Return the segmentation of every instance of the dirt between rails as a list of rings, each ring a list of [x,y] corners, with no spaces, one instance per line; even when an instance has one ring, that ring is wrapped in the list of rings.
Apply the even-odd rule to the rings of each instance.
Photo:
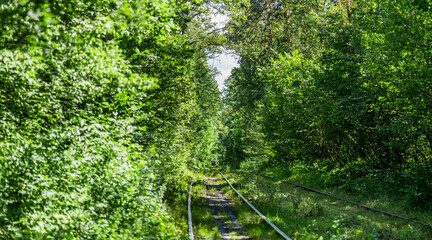
[[[221,234],[222,239],[237,239],[246,240],[252,239],[247,234],[242,226],[238,222],[235,216],[233,211],[230,206],[233,204],[228,200],[220,189],[221,188],[213,175],[211,178],[211,183],[207,177],[205,179],[207,191],[207,198],[209,201],[209,206],[215,219],[218,228]]]

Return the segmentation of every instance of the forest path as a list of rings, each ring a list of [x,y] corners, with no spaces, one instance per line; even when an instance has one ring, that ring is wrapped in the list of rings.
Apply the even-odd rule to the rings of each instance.
[[[222,239],[251,239],[246,233],[243,227],[239,224],[231,207],[231,201],[228,199],[226,197],[220,189],[222,189],[213,175],[211,178],[211,183],[207,177],[205,179],[207,191],[207,197],[209,201],[209,206],[216,221],[216,224],[221,233]]]

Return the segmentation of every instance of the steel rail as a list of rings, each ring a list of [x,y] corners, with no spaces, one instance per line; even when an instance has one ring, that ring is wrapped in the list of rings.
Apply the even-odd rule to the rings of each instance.
[[[208,178],[206,176],[205,180],[206,184],[206,194],[207,198],[209,201],[209,205],[216,223],[216,225],[219,230],[221,234],[221,239],[226,240],[232,239],[230,237],[230,232],[228,227],[218,214],[221,210],[217,203],[218,201],[215,195],[211,193],[214,188],[214,186],[209,184]]]
[[[422,225],[426,227],[432,228],[432,226],[426,223],[424,223],[414,219],[402,216],[382,210],[365,205],[346,199],[334,195],[319,191],[303,185],[295,183],[285,180],[280,180],[273,177],[267,176],[262,174],[258,174],[266,178],[283,182],[294,185],[294,186],[302,188],[309,191],[313,192],[333,198],[339,200],[347,202],[352,204],[366,209],[384,214],[392,217],[397,218],[415,223]]]
[[[221,175],[229,185],[242,199],[245,203],[246,203],[259,215],[271,226],[285,239],[288,240],[293,240],[288,236],[281,230],[269,220],[257,209],[245,198],[237,191],[223,174],[219,171],[219,172]]]
[[[192,219],[191,202],[191,197],[193,184],[196,173],[197,172],[195,172],[192,179],[189,190],[188,197],[188,222],[189,234],[189,238],[190,240],[194,240],[193,228],[192,223]]]
[[[218,185],[213,175],[212,176],[212,180],[216,189],[216,193],[219,199],[219,202],[222,204],[225,211],[229,216],[231,221],[236,228],[238,233],[243,234],[241,235],[246,235],[246,233],[242,226],[239,223],[235,217],[233,212],[230,207],[229,204],[225,198]],[[245,239],[249,239],[251,238],[247,238]]]

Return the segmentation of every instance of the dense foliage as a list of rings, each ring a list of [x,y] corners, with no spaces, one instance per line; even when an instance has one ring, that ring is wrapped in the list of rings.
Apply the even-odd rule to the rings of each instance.
[[[380,193],[386,192],[412,206],[431,209],[432,187],[432,113],[431,90],[432,68],[431,47],[432,19],[432,1],[382,1],[342,0],[333,1],[251,1],[251,6],[243,9],[242,13],[234,16],[227,35],[240,58],[240,66],[227,81],[225,121],[230,128],[223,137],[227,162],[236,165],[252,160],[261,163],[281,164],[289,168],[299,164],[310,169],[317,169],[322,175],[322,184],[336,185],[347,189],[366,188],[366,194],[377,191],[376,187],[381,186]]]
[[[0,8],[0,231],[0,239],[173,239],[182,237],[164,203],[166,184],[174,191],[188,173],[188,167],[197,167],[204,153],[211,153],[208,142],[212,142],[216,115],[219,108],[219,95],[213,72],[206,64],[205,50],[194,45],[188,33],[194,11],[201,4],[193,2],[155,1],[150,0],[132,1],[108,0],[86,1],[77,0],[55,1],[2,1]]]
[[[233,166],[281,166],[284,170],[302,174],[309,171],[320,177],[320,184],[335,186],[351,191],[362,188],[367,195],[374,191],[397,198],[410,205],[432,210],[432,87],[432,4],[431,0],[371,0],[224,1],[140,0],[136,1],[108,0],[85,1],[81,0],[7,0],[0,3],[0,239],[176,239],[184,237],[184,222],[175,220],[168,203],[183,203],[191,170],[207,165],[210,160],[219,159]],[[224,44],[239,55],[240,65],[226,82],[223,106],[220,101],[214,72],[205,61]],[[225,29],[216,29],[209,20],[210,8],[231,15],[231,20]]]

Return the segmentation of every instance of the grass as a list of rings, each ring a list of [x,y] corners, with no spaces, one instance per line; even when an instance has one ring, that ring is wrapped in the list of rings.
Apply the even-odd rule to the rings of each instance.
[[[205,178],[206,174],[197,172],[192,189],[192,214],[193,230],[195,239],[202,239],[213,240],[220,239],[219,231],[215,224],[215,220],[212,214],[206,194]],[[176,227],[178,231],[177,239],[189,239],[188,220],[187,200],[190,183],[193,174],[190,171],[190,176],[186,177],[184,184],[178,185],[180,184],[175,185],[176,189],[167,189],[171,193],[166,195],[165,204],[168,208],[171,215],[176,223]]]
[[[336,175],[338,177],[326,175],[324,170],[320,172],[313,169],[306,172],[298,171],[293,171],[290,176],[284,176],[284,174],[279,174],[278,179],[287,179],[294,182],[304,184],[315,189],[319,190],[369,206],[412,219],[414,219],[427,224],[432,225],[432,213],[426,206],[415,204],[411,202],[407,202],[403,193],[396,193],[397,186],[387,180],[374,179],[369,177],[353,179],[350,179],[342,174]],[[341,184],[329,184],[333,181],[332,178],[336,178],[343,179]],[[412,222],[406,222],[409,223],[416,225]],[[326,178],[326,181],[321,180]]]
[[[432,230],[417,224],[364,209],[351,204],[310,192],[281,181],[272,180],[247,171],[232,173],[223,172],[237,190],[284,232],[294,239],[432,239]],[[247,205],[243,202],[214,169],[213,172],[197,173],[193,189],[192,209],[195,239],[221,239],[206,195],[205,177],[210,177],[212,173],[217,179],[226,197],[230,198],[233,204],[233,209],[238,220],[252,238],[269,240],[282,238],[274,230]],[[416,210],[409,210],[385,198],[369,198],[362,196],[356,196],[346,192],[339,188],[324,188],[318,183],[314,184],[311,180],[305,184],[297,179],[298,183],[307,185],[316,189],[355,201],[370,206],[431,224],[432,218],[430,213]],[[181,223],[179,227],[183,233],[179,238],[184,239],[187,234],[187,212],[185,208],[172,208],[177,211],[174,215]],[[181,205],[186,206],[187,190],[185,195],[181,200]],[[222,219],[228,219],[228,216],[222,215]],[[277,178],[283,178],[280,174]],[[208,183],[212,183],[211,178]]]
[[[197,173],[195,181],[193,188],[192,203],[192,219],[195,239],[220,239],[220,235],[210,208],[209,207],[209,203],[206,195],[205,176],[203,173]]]
[[[283,182],[270,180],[248,172],[229,175],[229,179],[238,190],[256,207],[284,232],[294,239],[432,239],[432,234],[431,230],[418,225],[364,209],[359,207],[298,188]],[[232,191],[228,185],[224,184],[223,191],[232,198],[236,209],[240,213],[238,219],[253,239],[282,239]],[[393,212],[404,214],[402,210],[394,207],[390,202],[373,200],[360,202],[361,203]],[[421,220],[426,220],[428,214],[416,213],[410,213]],[[347,194],[344,197],[351,198]]]
[[[204,173],[197,173],[196,179],[193,190],[192,207],[192,216],[194,228],[195,239],[221,239],[221,235],[219,230],[216,226],[216,221],[213,216],[212,211],[209,207],[209,201],[207,198],[205,182],[205,179],[207,176],[209,184],[214,184],[211,178],[212,174],[217,178],[217,184],[226,183],[220,181],[220,177],[216,171],[207,171]],[[232,229],[235,228],[235,224],[231,222],[229,215],[224,211],[218,213],[219,220],[227,224],[227,227],[231,230],[230,235],[231,239],[242,239],[244,236],[238,234]],[[237,217],[239,212],[242,212],[231,208],[233,211],[235,216]],[[216,194],[212,188],[211,193]],[[223,191],[225,195],[227,191]],[[217,171],[217,168],[212,169]],[[230,201],[229,199],[226,200]]]
[[[233,203],[233,209],[235,209],[235,214],[239,222],[245,229],[245,230],[250,237],[254,239],[264,239],[268,240],[277,239],[281,239],[278,233],[269,225],[245,203],[241,199],[229,186],[221,177],[218,173],[214,173],[216,177],[217,175],[218,183],[222,188],[222,190],[227,197],[230,198]],[[237,183],[233,178],[229,181],[235,184]],[[276,225],[276,218],[271,219]]]

